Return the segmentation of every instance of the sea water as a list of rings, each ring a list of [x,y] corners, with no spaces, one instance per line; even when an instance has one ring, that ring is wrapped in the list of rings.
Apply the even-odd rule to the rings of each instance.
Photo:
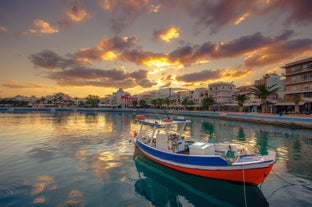
[[[189,117],[191,121],[184,132],[186,136],[193,136],[197,141],[210,142],[234,143],[243,147],[247,152],[266,154],[268,149],[274,149],[277,153],[277,161],[271,173],[260,186],[252,186],[198,177],[178,172],[159,165],[145,158],[135,147],[133,141],[133,131],[138,130],[139,126],[134,121],[135,113],[77,113],[67,112],[45,113],[32,112],[30,113],[0,113],[0,206],[105,206],[109,207],[130,206],[259,206],[312,206],[312,130],[297,129],[239,122],[218,120],[207,118]]]

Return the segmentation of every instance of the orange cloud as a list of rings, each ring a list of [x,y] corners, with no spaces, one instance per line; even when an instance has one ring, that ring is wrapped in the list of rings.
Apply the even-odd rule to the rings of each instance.
[[[29,35],[37,33],[44,34],[53,34],[59,32],[58,28],[51,26],[50,23],[47,22],[43,20],[39,19],[35,19],[33,22],[33,24],[38,28],[36,29],[30,29],[26,32],[23,34]]]
[[[179,30],[178,28],[173,26],[174,27],[171,27],[163,31],[159,31],[158,34],[158,39],[160,39],[166,42],[170,42],[173,39],[179,38]]]
[[[235,21],[235,25],[238,25],[239,24],[246,19],[247,16],[248,18],[249,14],[247,13],[245,13],[236,20]]]
[[[23,83],[13,80],[9,80],[11,81],[7,81],[9,82],[1,85],[7,88],[20,89],[31,89],[40,88],[44,88],[44,86],[39,84],[33,83]]]
[[[69,6],[67,10],[65,13],[71,20],[75,22],[79,22],[83,20],[87,17],[89,16],[89,15],[86,10],[85,10],[80,2],[81,1],[73,1]]]
[[[240,78],[247,75],[247,74],[252,71],[249,69],[234,70],[228,69],[226,69],[221,71],[220,72],[221,77],[226,78]]]

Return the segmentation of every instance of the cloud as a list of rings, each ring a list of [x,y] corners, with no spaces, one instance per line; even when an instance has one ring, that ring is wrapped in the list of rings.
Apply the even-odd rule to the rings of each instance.
[[[87,12],[86,7],[82,2],[81,0],[70,0],[64,12],[65,16],[62,17],[57,21],[58,25],[62,27],[71,26],[72,24],[80,22],[90,17],[90,14]]]
[[[187,12],[196,20],[196,25],[203,26],[206,28],[209,28],[212,33],[216,33],[219,29],[226,26],[233,25],[237,24],[249,16],[250,13],[258,13],[259,11],[258,5],[253,1],[246,1],[236,0],[226,1],[228,0],[210,1],[203,0],[199,1],[195,1],[186,8]]]
[[[35,19],[34,21],[33,19],[33,24],[38,28],[36,29],[30,29],[27,31],[22,34],[28,35],[37,34],[53,34],[59,32],[58,28],[51,26],[50,23],[47,22],[43,20],[39,19]]]
[[[312,54],[312,39],[298,39],[294,40],[284,41],[274,44],[273,44],[261,50],[260,50],[256,53],[249,56],[245,59],[245,63],[246,67],[258,67],[265,66],[283,61],[287,61],[291,58],[289,57],[294,57],[298,55],[299,54],[306,54],[307,56],[311,56]]]
[[[49,50],[45,50],[40,52],[39,52],[30,56],[30,59],[32,63],[36,66],[43,67],[41,68],[54,69],[59,68],[63,69],[69,67],[77,65],[76,63],[73,59],[69,58],[68,59],[64,58],[61,56],[56,52]]]
[[[32,83],[19,82],[14,80],[10,80],[10,81],[7,82],[9,83],[5,83],[1,85],[4,87],[14,89],[37,89],[44,88],[44,86],[40,84]]]
[[[187,74],[178,76],[177,75],[176,80],[186,82],[204,82],[210,80],[212,80],[220,78],[220,71],[218,70],[203,70],[203,71],[192,73]]]
[[[105,38],[100,41],[94,48],[85,48],[71,55],[72,57],[78,61],[89,62],[91,61],[89,60],[109,60],[117,58],[117,57],[121,52],[129,49],[135,46],[137,41],[137,37],[125,37],[115,36],[111,38]]]
[[[143,70],[133,71],[135,72],[130,73],[125,70],[121,70],[113,69],[108,70],[93,68],[87,68],[80,64],[82,62],[77,62],[76,58],[64,58],[56,52],[48,50],[44,50],[44,51],[31,55],[30,58],[33,64],[36,66],[48,69],[53,69],[48,71],[46,77],[56,81],[59,85],[66,86],[89,86],[125,88],[130,88],[138,85],[144,88],[151,87],[156,84],[156,83],[148,79],[147,75],[147,71]],[[109,47],[109,49],[117,47],[116,45]]]
[[[0,26],[0,33],[4,33],[7,32],[7,28],[2,26]]]
[[[101,87],[130,88],[139,85],[144,88],[152,86],[156,84],[147,79],[147,72],[143,70],[136,71],[132,73],[130,73],[124,70],[110,69],[112,70],[105,70],[93,68],[77,67],[69,69],[56,71],[50,71],[47,76],[49,78],[57,81],[58,84],[64,86],[94,86]]]
[[[175,27],[176,26],[172,26],[170,27],[165,29],[159,30],[154,31],[153,38],[157,40],[162,40],[166,42],[169,42],[174,39],[179,38],[179,28]]]
[[[198,72],[191,73],[182,75],[176,77],[176,80],[188,83],[205,82],[211,81],[215,81],[219,79],[225,79],[232,80],[235,78],[240,78],[247,75],[247,74],[251,72],[251,70],[249,69],[235,69],[233,70],[229,69],[225,69],[221,70],[205,70]]]
[[[183,4],[184,10],[185,8],[187,14],[191,17],[195,19],[196,23],[195,22],[196,27],[204,27],[205,29],[209,29],[212,33],[216,33],[221,29],[227,26],[232,25],[236,25],[249,18],[254,18],[268,14],[273,12],[278,15],[278,14],[282,15],[287,14],[287,16],[284,20],[285,24],[288,24],[292,22],[298,24],[311,24],[312,14],[310,7],[312,3],[308,0],[289,1],[279,0],[272,0],[268,1],[262,0],[258,1],[224,0],[213,1],[199,0],[195,0],[190,3]]]
[[[251,69],[244,68],[246,69],[234,69],[236,70],[225,69],[221,71],[220,72],[220,76],[223,78],[227,78],[229,80],[236,78],[240,78],[244,76],[245,76],[251,72]]]
[[[117,33],[121,33],[124,29],[130,25],[140,16],[146,13],[155,12],[157,12],[159,7],[157,4],[155,4],[148,0],[129,0],[125,1],[123,0],[99,0],[99,6],[103,9],[107,11],[111,11],[111,12],[114,16],[111,20],[111,29]]]
[[[280,12],[285,14],[286,13],[288,14],[285,23],[289,24],[291,22],[298,24],[308,25],[312,23],[311,20],[312,19],[311,2],[310,0],[301,0],[293,1],[273,0],[275,1],[271,1],[269,11],[272,10],[280,10]]]

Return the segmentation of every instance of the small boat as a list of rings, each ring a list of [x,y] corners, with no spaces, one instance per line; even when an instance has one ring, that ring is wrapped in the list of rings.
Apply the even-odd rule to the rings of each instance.
[[[194,141],[182,135],[186,124],[190,122],[182,117],[175,119],[171,119],[147,118],[142,115],[138,115],[134,121],[140,124],[140,128],[138,132],[134,132],[134,141],[139,150],[148,158],[164,166],[189,174],[216,179],[244,183],[254,185],[262,183],[269,174],[276,160],[276,152],[269,149],[267,155],[253,154],[247,154],[246,151],[233,144],[217,143],[211,143]],[[145,126],[149,126],[147,131]]]
[[[185,200],[187,200],[188,206],[218,206],[227,207],[240,206],[267,207],[269,204],[262,192],[257,186],[251,185],[243,185],[239,183],[230,182],[187,174],[167,167],[159,164],[149,159],[135,146],[134,157],[134,162],[139,176],[135,183],[135,191],[153,204],[152,206],[167,206],[171,204],[170,206],[185,206]]]

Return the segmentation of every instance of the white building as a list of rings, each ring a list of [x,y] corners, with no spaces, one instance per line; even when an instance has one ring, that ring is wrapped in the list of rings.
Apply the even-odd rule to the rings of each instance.
[[[216,103],[221,104],[232,104],[234,103],[233,98],[233,96],[236,90],[236,88],[234,84],[225,82],[217,82],[208,85],[208,94],[214,97]]]

